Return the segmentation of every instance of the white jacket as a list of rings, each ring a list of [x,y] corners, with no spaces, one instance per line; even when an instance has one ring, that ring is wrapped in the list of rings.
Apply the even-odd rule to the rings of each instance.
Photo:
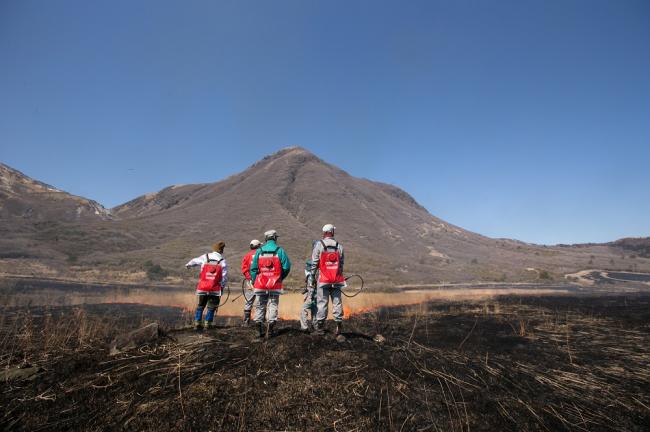
[[[225,288],[228,282],[228,272],[227,263],[224,257],[220,253],[216,252],[210,252],[208,255],[209,259],[218,261],[221,260],[222,274],[222,286]],[[207,262],[206,253],[200,256],[192,259],[184,266],[187,268],[198,266],[203,267]]]

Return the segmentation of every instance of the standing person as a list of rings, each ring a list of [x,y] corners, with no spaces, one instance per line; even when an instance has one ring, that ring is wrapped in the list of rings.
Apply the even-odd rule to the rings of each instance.
[[[313,326],[315,327],[316,322],[317,310],[316,295],[314,286],[310,282],[312,261],[311,258],[306,261],[305,274],[305,288],[303,292],[304,300],[300,314],[300,321],[301,331],[305,332],[309,331],[309,326],[308,311]],[[319,241],[314,241],[312,244],[312,252],[315,245]]]
[[[341,289],[346,286],[343,274],[344,258],[344,252],[342,246],[334,239],[335,227],[331,224],[327,224],[322,227],[323,237],[313,248],[310,281],[311,287],[316,286],[317,302],[317,313],[316,334],[324,334],[324,324],[328,314],[328,304],[331,296],[333,310],[333,317],[336,324],[336,335],[340,334],[342,330],[343,311]]]
[[[247,283],[252,287],[250,269],[252,260],[258,249],[261,245],[261,241],[254,239],[250,242],[250,250],[243,258],[241,267],[242,273]],[[255,299],[254,295],[249,299],[245,298],[244,317],[243,321],[243,325],[246,326],[250,323],[251,312]]]
[[[258,301],[255,314],[254,319],[258,326],[259,337],[263,338],[265,335],[264,323],[268,307],[268,314],[269,330],[270,336],[274,334],[274,327],[277,320],[278,314],[279,297],[282,292],[282,281],[288,276],[291,266],[290,260],[282,247],[277,246],[276,242],[278,236],[276,230],[270,230],[265,233],[265,244],[259,248],[253,258],[251,265],[250,272],[253,283],[254,292]]]
[[[213,321],[216,310],[219,306],[223,289],[227,287],[228,277],[227,264],[225,259],[222,255],[226,244],[222,240],[213,245],[213,251],[192,259],[184,267],[189,268],[197,266],[201,267],[200,279],[197,285],[196,292],[198,302],[194,321],[195,329],[198,331],[202,330],[203,326],[202,320],[203,312],[207,304],[207,312],[205,316],[205,327],[209,329],[213,327]]]

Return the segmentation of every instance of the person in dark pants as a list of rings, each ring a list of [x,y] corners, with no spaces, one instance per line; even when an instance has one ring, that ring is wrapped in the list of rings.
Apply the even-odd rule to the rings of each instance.
[[[205,316],[205,327],[209,329],[213,327],[213,322],[216,311],[219,306],[222,293],[227,286],[228,278],[227,264],[225,259],[222,254],[225,247],[225,242],[221,241],[213,245],[213,251],[192,259],[186,264],[186,268],[201,266],[200,278],[196,288],[197,302],[197,307],[194,322],[196,330],[203,330],[203,324],[202,319],[204,310],[207,305],[207,312]]]

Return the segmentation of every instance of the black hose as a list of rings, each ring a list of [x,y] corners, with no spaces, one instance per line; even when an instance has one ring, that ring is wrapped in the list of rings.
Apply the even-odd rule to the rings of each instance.
[[[227,295],[225,300],[224,301],[220,301],[216,308],[215,309],[215,314],[218,313],[219,308],[225,303],[228,301],[230,294],[230,288],[228,285],[227,290]],[[220,297],[223,297],[223,288],[222,291],[222,296]]]
[[[235,302],[238,299],[244,295],[244,289],[246,281],[246,279],[243,279],[242,282],[242,293],[238,295],[238,296],[231,300],[231,302]]]
[[[224,299],[224,303],[227,302],[230,296],[230,288],[231,287],[227,286],[227,295],[225,301]],[[222,304],[220,301],[220,305]],[[223,296],[223,293],[222,294]]]
[[[356,278],[358,278],[361,282],[361,287],[352,294],[350,295],[346,294],[345,290],[341,290],[342,294],[347,297],[350,298],[356,297],[357,295],[361,293],[364,287],[364,282],[363,278],[359,275],[355,274],[356,275],[351,275],[346,277],[345,279],[346,283],[349,279]]]

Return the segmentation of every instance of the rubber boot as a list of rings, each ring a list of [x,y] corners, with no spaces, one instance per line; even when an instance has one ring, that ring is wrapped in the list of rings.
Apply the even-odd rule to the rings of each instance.
[[[242,323],[242,327],[246,327],[250,325],[250,318],[251,314],[250,311],[245,311],[244,314],[244,318]]]
[[[257,323],[258,329],[258,337],[261,339],[265,337],[265,326],[264,322],[259,322]]]
[[[313,334],[321,336],[325,334],[324,329],[324,322],[322,321],[317,321],[314,328]]]
[[[216,328],[215,327],[212,321],[205,321],[205,328],[209,330],[212,329]]]
[[[276,335],[276,333],[274,329],[276,323],[274,322],[270,322],[269,324],[267,337],[272,337]]]
[[[343,330],[343,325],[341,321],[337,321],[336,324],[335,336],[336,334],[337,336],[341,334]]]
[[[194,330],[197,331],[202,331],[203,329],[202,321],[198,320],[195,320],[194,325]]]

